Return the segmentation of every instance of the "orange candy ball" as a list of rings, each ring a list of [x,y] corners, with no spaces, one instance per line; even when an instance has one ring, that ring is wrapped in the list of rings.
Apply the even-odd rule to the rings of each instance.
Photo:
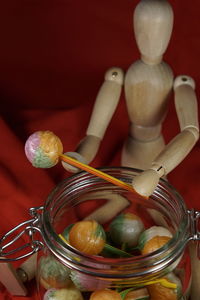
[[[89,300],[122,300],[122,299],[119,293],[113,290],[105,289],[101,290],[98,290],[92,293],[90,296]]]
[[[69,233],[69,241],[70,245],[74,247],[78,250],[87,254],[92,255],[98,255],[103,249],[105,245],[105,242],[106,238],[105,233],[103,227],[94,220],[85,220],[76,223],[73,225]]]
[[[176,290],[177,289],[173,289],[162,286],[160,283],[156,283],[148,286],[148,291],[152,300],[178,300],[178,296]]]
[[[147,299],[145,300],[149,299],[149,294],[147,288],[139,288],[141,289],[133,290],[127,293],[124,299],[125,300],[143,299]]]
[[[146,242],[146,243],[143,248],[141,252],[142,252],[143,255],[151,253],[157,250],[166,244],[171,238],[167,236],[154,236],[153,238]]]

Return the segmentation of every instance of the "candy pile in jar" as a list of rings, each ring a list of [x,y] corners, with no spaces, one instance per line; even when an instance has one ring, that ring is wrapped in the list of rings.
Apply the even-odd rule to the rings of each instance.
[[[70,225],[59,235],[64,241],[83,253],[90,255],[96,255],[104,257],[130,257],[134,255],[143,255],[151,253],[166,244],[172,237],[171,231],[161,226],[153,226],[146,229],[141,219],[136,215],[132,213],[124,213],[119,215],[110,223],[107,231],[104,230],[103,226],[98,223],[94,220],[83,220]],[[159,281],[143,286],[118,289],[105,288],[97,285],[97,289],[91,292],[90,282],[87,280],[84,281],[78,272],[69,269],[56,260],[52,255],[41,257],[39,265],[39,280],[40,284],[46,291],[43,300],[86,300],[84,299],[94,300],[176,300],[180,299],[182,291],[181,282],[179,278],[172,272],[169,273],[162,279],[168,282],[168,286],[163,284]]]

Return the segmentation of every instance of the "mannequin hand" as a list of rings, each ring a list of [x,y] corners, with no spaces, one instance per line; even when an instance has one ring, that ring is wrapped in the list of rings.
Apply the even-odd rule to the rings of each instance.
[[[83,156],[76,152],[65,152],[64,154],[70,157],[75,159],[80,162],[85,164],[86,162],[85,163],[85,158]],[[80,169],[73,166],[63,161],[61,161],[62,164],[65,169],[70,172],[75,173],[79,172],[80,170]]]
[[[160,178],[160,174],[154,170],[150,169],[147,169],[140,174],[135,177],[132,183],[133,188],[134,188],[137,193],[143,196],[149,197],[154,191],[158,183]]]

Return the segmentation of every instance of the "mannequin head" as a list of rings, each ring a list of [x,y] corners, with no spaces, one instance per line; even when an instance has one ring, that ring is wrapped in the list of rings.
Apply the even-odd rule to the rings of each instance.
[[[160,62],[165,51],[167,47],[171,36],[173,25],[173,11],[171,6],[168,1],[164,0],[141,0],[136,7],[134,14],[134,29],[136,41],[138,47],[141,54],[141,59],[146,63],[151,64],[155,64]]]

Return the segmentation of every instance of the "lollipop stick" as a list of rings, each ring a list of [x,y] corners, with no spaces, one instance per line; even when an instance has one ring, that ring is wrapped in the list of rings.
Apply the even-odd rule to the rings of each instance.
[[[136,192],[131,185],[124,182],[103,172],[92,167],[82,163],[73,158],[70,157],[63,154],[61,156],[60,154],[60,159],[65,162],[76,167],[77,167],[82,170],[86,171],[103,179],[114,184],[127,190],[133,192],[137,193]]]

